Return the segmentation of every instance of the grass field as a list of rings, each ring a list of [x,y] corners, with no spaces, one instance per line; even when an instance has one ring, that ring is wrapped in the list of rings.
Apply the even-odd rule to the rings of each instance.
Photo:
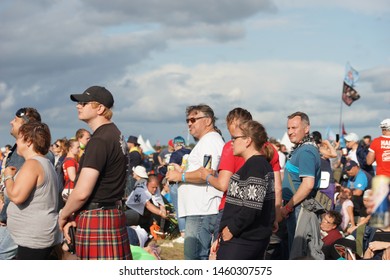
[[[184,245],[185,244],[175,243],[171,240],[157,240],[156,242],[157,246],[161,249],[160,256],[162,260],[183,260],[184,258]]]

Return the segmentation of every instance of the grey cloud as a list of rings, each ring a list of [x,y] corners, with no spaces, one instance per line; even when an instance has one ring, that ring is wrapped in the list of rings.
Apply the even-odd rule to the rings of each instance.
[[[202,38],[222,42],[242,38],[245,33],[242,27],[236,22],[262,11],[269,12],[275,10],[272,2],[267,0],[261,1],[250,0],[246,1],[80,1],[37,1],[15,0],[1,3],[0,22],[2,26],[0,33],[2,40],[0,47],[1,80],[11,88],[21,92],[24,85],[36,84],[43,87],[56,87],[60,82],[71,81],[75,88],[94,80],[106,80],[123,72],[124,68],[149,58],[152,53],[164,50],[169,39],[181,39]],[[151,27],[143,24],[156,24]],[[141,26],[131,27],[135,24]]]
[[[113,14],[118,15],[118,19],[130,18],[135,21],[142,22],[156,22],[166,25],[190,25],[201,22],[213,24],[218,24],[240,20],[247,18],[261,11],[269,12],[273,12],[276,8],[272,1],[268,0],[249,0],[235,1],[213,0],[204,1],[194,0],[181,1],[173,0],[166,0],[162,1],[156,0],[111,1],[99,0],[89,0],[84,1],[85,5],[90,7],[100,15],[104,14],[109,16]]]
[[[367,70],[361,72],[361,82],[366,82],[370,83],[372,87],[375,92],[390,92],[390,79],[387,77],[390,77],[390,67],[380,67],[376,68]]]
[[[230,24],[213,25],[207,24],[201,24],[190,26],[179,26],[175,27],[171,26],[163,29],[163,33],[165,34],[170,38],[177,40],[183,40],[188,39],[192,40],[198,38],[207,39],[212,41],[223,42],[231,41],[239,39],[245,37],[245,31],[242,25],[237,23]]]

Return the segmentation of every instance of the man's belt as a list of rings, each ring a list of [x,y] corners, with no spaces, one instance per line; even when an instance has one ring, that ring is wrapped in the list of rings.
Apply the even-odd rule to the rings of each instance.
[[[91,202],[87,204],[82,207],[82,210],[94,210],[96,209],[101,210],[120,209],[122,208],[122,201],[120,200],[113,202],[99,202],[101,203],[95,202]]]

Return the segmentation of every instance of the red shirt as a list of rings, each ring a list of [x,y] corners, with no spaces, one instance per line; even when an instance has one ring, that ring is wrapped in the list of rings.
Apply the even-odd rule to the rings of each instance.
[[[327,236],[323,237],[322,240],[324,243],[324,245],[330,245],[334,244],[337,240],[343,237],[339,230],[335,229],[331,230],[332,231],[327,232]]]
[[[74,182],[70,180],[69,181],[69,176],[67,170],[67,168],[72,167],[72,166],[75,167],[76,174],[77,174],[79,163],[73,158],[68,157],[64,159],[63,167],[65,186],[64,184],[64,189],[73,189],[74,187]]]
[[[218,171],[222,170],[226,170],[231,172],[234,174],[241,168],[245,162],[244,158],[238,156],[234,156],[233,151],[232,142],[228,141],[224,146],[222,152],[220,160],[219,167]],[[268,142],[264,145],[271,145],[273,151],[273,157],[270,162],[271,165],[274,172],[276,171],[280,171],[281,169],[279,162],[279,156],[277,151],[272,144]],[[219,206],[219,211],[223,209],[225,205],[226,197],[226,192],[222,196],[221,202]]]
[[[390,136],[385,136],[383,135],[379,137],[374,139],[370,145],[369,151],[370,149],[370,151],[375,153],[375,160],[377,164],[376,171],[376,175],[383,175],[390,176]]]

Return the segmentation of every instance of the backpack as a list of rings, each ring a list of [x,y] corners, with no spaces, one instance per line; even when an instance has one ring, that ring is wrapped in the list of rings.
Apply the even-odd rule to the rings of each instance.
[[[55,170],[57,174],[58,184],[59,190],[60,195],[64,189],[65,183],[63,165],[64,163],[70,159],[66,159],[66,157],[64,156],[62,157],[60,157],[55,167]]]

